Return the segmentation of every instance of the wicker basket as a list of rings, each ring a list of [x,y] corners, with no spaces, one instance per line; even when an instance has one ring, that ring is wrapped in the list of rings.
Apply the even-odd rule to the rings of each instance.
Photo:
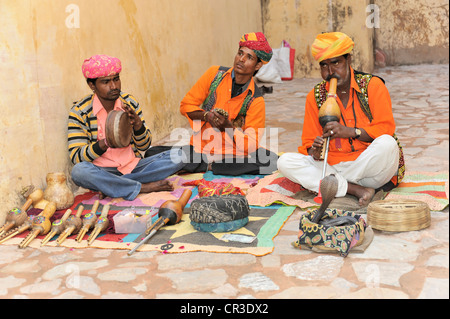
[[[406,231],[411,231],[423,229],[429,227],[431,223],[431,219],[429,206],[425,202],[405,199],[406,200],[380,200],[372,202],[368,205],[367,212],[368,223],[372,228],[385,231],[393,231],[397,232]]]

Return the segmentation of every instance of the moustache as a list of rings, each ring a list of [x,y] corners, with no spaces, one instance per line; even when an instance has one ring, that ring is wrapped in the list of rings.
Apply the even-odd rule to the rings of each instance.
[[[332,79],[330,78],[335,78],[339,80],[342,78],[338,75],[336,74],[331,74],[324,80],[329,81]]]
[[[118,94],[120,93],[120,90],[112,90],[107,93],[111,95]]]

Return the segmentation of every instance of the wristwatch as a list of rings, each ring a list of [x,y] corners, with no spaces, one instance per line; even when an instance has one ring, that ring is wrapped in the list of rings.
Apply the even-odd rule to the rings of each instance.
[[[355,128],[355,139],[358,139],[361,135],[361,130],[357,128]]]

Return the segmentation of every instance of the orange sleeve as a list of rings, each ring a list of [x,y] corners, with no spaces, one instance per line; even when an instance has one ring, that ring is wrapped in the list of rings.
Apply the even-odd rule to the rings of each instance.
[[[314,90],[311,90],[307,96],[305,107],[305,113],[302,131],[302,145],[298,149],[299,153],[306,155],[308,155],[307,151],[312,145],[316,137],[322,135],[323,130],[318,120],[318,116],[319,110],[316,103],[314,94]]]
[[[182,100],[180,104],[180,111],[182,115],[187,117],[192,128],[193,122],[186,114],[195,111],[202,110],[200,106],[208,96],[210,85],[218,71],[219,66],[212,66],[205,72],[188,92]]]
[[[369,83],[368,90],[369,104],[373,118],[372,122],[367,126],[362,127],[368,134],[370,136],[374,139],[384,134],[393,135],[396,127],[393,115],[391,101],[389,93],[383,82],[378,77],[373,77]]]

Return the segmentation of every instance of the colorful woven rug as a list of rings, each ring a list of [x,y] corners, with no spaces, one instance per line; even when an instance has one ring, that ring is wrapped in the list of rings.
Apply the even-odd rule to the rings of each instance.
[[[257,256],[261,256],[271,253],[274,248],[273,240],[295,209],[295,207],[287,207],[273,206],[269,208],[251,207],[248,224],[236,231],[224,233],[208,233],[196,231],[190,223],[189,214],[189,203],[199,196],[196,187],[192,187],[193,193],[185,209],[181,222],[175,225],[168,225],[160,229],[150,240],[147,244],[142,245],[135,255],[142,251],[158,251],[164,253],[176,253],[197,251],[231,253],[247,253]],[[243,189],[247,189],[257,181],[260,177],[230,177],[220,176],[215,179],[207,174],[194,174],[187,176],[175,176],[171,178],[174,185],[174,191],[140,195],[133,202],[120,199],[107,198],[100,200],[100,206],[97,210],[97,216],[101,211],[104,204],[111,204],[108,216],[109,226],[107,230],[99,235],[97,239],[88,247],[87,243],[88,233],[79,244],[75,239],[77,234],[73,234],[64,241],[60,246],[72,248],[98,248],[131,250],[144,237],[139,234],[115,234],[114,216],[125,209],[138,211],[148,210],[154,222],[157,218],[158,207],[165,201],[169,199],[177,200],[185,188],[181,185],[187,180],[194,180],[200,178],[211,179],[215,181],[230,182]],[[81,195],[76,196],[75,201],[71,208],[73,212],[77,211],[79,204],[84,206],[83,216],[91,211],[93,203],[99,198],[98,193],[88,192]],[[3,243],[14,245],[18,245],[29,232],[26,232]],[[28,246],[38,248],[44,236],[39,236]],[[56,220],[64,214],[65,210],[56,212],[51,220]],[[56,247],[56,235],[47,245],[52,247]],[[40,214],[41,210],[32,209],[28,212],[32,215]]]
[[[248,224],[241,228],[232,232],[222,233],[209,233],[196,231],[190,223],[189,214],[189,208],[185,209],[182,219],[179,224],[163,226],[147,243],[141,246],[135,255],[142,251],[158,251],[164,253],[177,253],[199,251],[225,253],[246,253],[258,256],[263,256],[272,252],[274,248],[273,240],[295,209],[295,207],[280,207],[276,208],[251,208]],[[108,217],[110,224],[107,230],[99,235],[95,241],[88,247],[87,240],[90,230],[79,244],[75,239],[77,234],[70,235],[61,245],[62,247],[75,248],[97,248],[130,250],[146,236],[139,234],[115,234],[114,229],[114,215],[123,210],[124,206],[111,206]],[[3,243],[10,245],[18,245],[29,232],[26,232]],[[38,248],[44,236],[39,236],[28,246]],[[92,205],[84,204],[85,208],[82,216],[91,211]],[[47,246],[56,247],[56,240],[58,236],[54,236]],[[55,213],[54,220],[62,216],[63,210]],[[37,214],[42,210],[32,209],[30,214]],[[152,209],[147,207],[133,207],[137,210],[142,209]],[[97,213],[98,216],[103,206],[100,206]],[[154,222],[158,216],[153,216]],[[78,204],[73,209],[76,211]]]
[[[307,201],[314,198],[314,196],[300,185],[291,181],[278,172],[276,172],[261,179],[255,187],[249,189],[246,196],[250,205],[265,207],[275,204],[279,204],[299,207],[303,209],[319,205]]]
[[[206,174],[201,173],[181,175],[174,175],[168,178],[167,180],[171,181],[174,187],[174,191],[166,191],[144,194],[140,194],[134,201],[127,201],[120,198],[107,198],[100,200],[100,204],[104,205],[108,203],[112,205],[132,207],[147,206],[160,207],[162,203],[168,200],[177,200],[186,188],[190,188],[193,194],[192,195],[187,206],[188,208],[191,201],[199,197],[198,188],[193,186],[185,186],[184,184],[198,180],[204,179],[208,181],[213,181],[217,183],[230,183],[239,188],[245,193],[251,187],[258,183],[260,177],[253,175],[232,176],[214,175],[210,172],[204,173]],[[86,204],[93,204],[98,197],[99,196],[95,196],[84,203]]]

